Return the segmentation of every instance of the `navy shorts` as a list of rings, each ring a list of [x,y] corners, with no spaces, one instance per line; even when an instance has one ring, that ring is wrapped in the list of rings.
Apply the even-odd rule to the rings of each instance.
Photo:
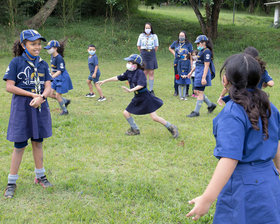
[[[88,80],[95,82],[94,83],[98,82],[100,77],[100,73],[95,75],[97,76],[94,78],[92,78],[92,75],[90,75],[88,76]]]
[[[23,148],[27,146],[28,144],[28,140],[27,140],[23,142],[16,142],[14,143],[14,147],[20,149],[18,148]],[[43,138],[35,139],[31,138],[31,141],[38,142],[43,142]]]
[[[196,87],[195,85],[194,90],[203,91],[204,91],[206,86]]]

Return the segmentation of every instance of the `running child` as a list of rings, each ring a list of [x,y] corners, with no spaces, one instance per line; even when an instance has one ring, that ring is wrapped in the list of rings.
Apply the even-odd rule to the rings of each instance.
[[[30,29],[28,30],[23,30],[20,35],[20,39],[14,43],[13,49],[14,57],[10,63],[3,78],[6,82],[6,91],[12,93],[11,111],[7,133],[7,140],[14,142],[14,148],[11,162],[10,173],[8,176],[8,184],[3,195],[7,198],[13,198],[17,186],[16,182],[19,177],[18,172],[22,159],[23,154],[25,149],[28,144],[28,139],[31,139],[32,148],[35,165],[35,184],[39,184],[45,188],[53,185],[47,180],[43,163],[43,139],[52,136],[52,128],[50,111],[47,99],[51,91],[51,82],[52,78],[49,69],[48,65],[39,55],[42,47],[40,41],[47,41],[35,30]]]
[[[90,55],[88,58],[88,65],[90,72],[89,76],[88,77],[87,83],[89,87],[90,93],[87,94],[86,97],[95,97],[95,95],[93,91],[93,86],[91,82],[93,81],[94,85],[98,92],[100,97],[99,97],[98,101],[101,102],[101,101],[105,101],[106,99],[102,92],[101,88],[97,83],[99,80],[100,76],[101,72],[100,74],[98,59],[96,53],[96,49],[95,45],[89,45],[88,48],[88,52]]]
[[[130,89],[124,86],[121,87],[128,93],[134,92],[134,97],[131,102],[124,111],[123,114],[126,119],[130,125],[130,127],[126,133],[128,135],[139,135],[140,131],[137,125],[131,115],[132,114],[139,115],[150,114],[152,120],[160,123],[165,126],[175,139],[179,134],[176,126],[172,124],[160,117],[156,114],[156,110],[160,108],[163,104],[162,100],[154,96],[148,91],[147,86],[147,80],[142,68],[143,63],[141,55],[133,54],[123,60],[127,61],[126,67],[128,69],[122,74],[99,82],[99,86],[107,82],[116,81],[123,81],[128,80],[130,87]]]
[[[57,100],[60,106],[62,111],[59,115],[68,115],[69,111],[68,113],[67,107],[70,103],[71,101],[70,100],[63,97],[62,98],[62,94],[66,94],[69,90],[73,89],[72,82],[70,77],[65,67],[65,63],[63,58],[64,56],[64,43],[62,42],[60,43],[56,40],[51,40],[46,47],[44,47],[51,56],[51,73],[54,80],[51,85],[52,89],[52,91],[50,97]]]
[[[254,58],[247,54],[237,54],[228,58],[222,67],[221,72],[225,69],[224,82],[224,86],[229,89],[230,100],[228,101],[223,109],[213,121],[213,133],[216,139],[216,146],[214,150],[214,156],[219,159],[217,166],[210,182],[202,195],[188,202],[195,205],[193,209],[187,214],[187,217],[195,216],[192,219],[196,220],[207,213],[212,203],[218,198],[216,205],[216,211],[214,217],[213,224],[247,224],[280,223],[280,182],[279,178],[280,160],[280,114],[276,107],[270,102],[267,94],[257,87],[261,77],[261,68],[258,62]]]

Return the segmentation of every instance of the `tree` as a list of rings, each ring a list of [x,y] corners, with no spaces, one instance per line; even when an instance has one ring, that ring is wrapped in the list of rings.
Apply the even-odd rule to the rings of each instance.
[[[25,23],[28,27],[33,29],[37,29],[42,26],[45,22],[46,20],[53,11],[58,2],[58,0],[48,0],[42,7],[38,13],[34,16],[25,22]]]
[[[203,17],[195,0],[189,0],[190,3],[197,17],[201,27],[202,33],[213,39],[216,39],[218,34],[218,22],[220,10],[223,0],[204,0],[204,3],[206,15],[207,16]]]

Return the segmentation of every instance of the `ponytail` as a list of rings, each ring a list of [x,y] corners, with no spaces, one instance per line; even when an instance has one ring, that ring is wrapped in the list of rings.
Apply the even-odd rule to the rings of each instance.
[[[21,56],[23,54],[24,50],[20,42],[20,40],[16,40],[14,43],[14,44],[12,48],[13,53],[14,57]],[[27,42],[24,40],[23,43],[24,44]]]

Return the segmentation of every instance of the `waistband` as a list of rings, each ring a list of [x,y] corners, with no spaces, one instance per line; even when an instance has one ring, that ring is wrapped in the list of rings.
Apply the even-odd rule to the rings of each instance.
[[[142,93],[147,91],[147,88],[145,88],[147,87],[143,88],[134,92],[136,94]]]
[[[144,51],[150,52],[154,51],[154,49],[140,49]]]
[[[272,160],[270,159],[271,160],[263,161],[257,161],[245,163],[241,163],[239,162],[236,167],[234,173],[236,175],[246,173],[264,172],[268,169],[271,169],[271,167],[274,167],[274,164]]]

